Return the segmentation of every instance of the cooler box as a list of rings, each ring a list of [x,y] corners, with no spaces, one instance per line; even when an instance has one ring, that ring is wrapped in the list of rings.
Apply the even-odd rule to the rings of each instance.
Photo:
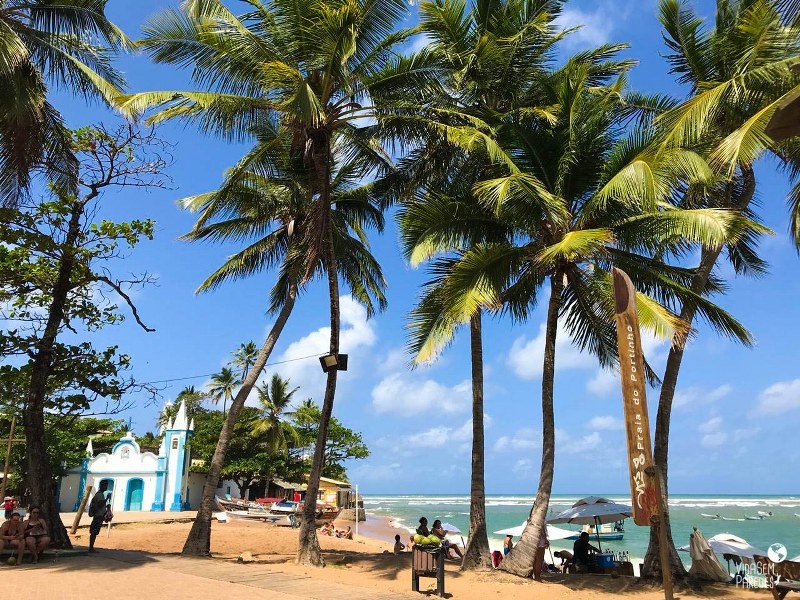
[[[610,568],[614,566],[613,554],[609,553],[610,554],[601,554],[596,555],[596,563],[598,567],[605,568]]]

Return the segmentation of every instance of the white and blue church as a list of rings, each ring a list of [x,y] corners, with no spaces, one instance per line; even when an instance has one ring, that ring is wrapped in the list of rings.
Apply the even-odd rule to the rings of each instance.
[[[182,401],[175,418],[162,428],[163,437],[157,456],[151,452],[142,452],[132,433],[128,432],[114,445],[110,453],[101,453],[95,456],[90,438],[86,448],[86,455],[81,465],[70,468],[60,481],[58,499],[62,510],[77,510],[87,486],[91,485],[95,491],[103,479],[108,481],[107,494],[110,498],[113,511],[181,511],[199,507],[206,475],[199,473],[190,473],[191,451],[188,443],[194,432],[194,421],[188,419],[185,405]]]

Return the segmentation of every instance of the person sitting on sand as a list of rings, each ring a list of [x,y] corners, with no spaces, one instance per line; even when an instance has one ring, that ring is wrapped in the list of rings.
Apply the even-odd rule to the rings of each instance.
[[[352,530],[350,526],[347,526],[346,529],[342,530],[338,530],[335,535],[340,538],[348,539],[352,539],[353,535]]]
[[[441,523],[438,519],[434,521],[431,531],[432,534],[440,538],[440,539],[445,550],[447,558],[456,558],[450,555],[450,550],[453,550],[457,554],[459,558],[463,559],[463,554],[460,548],[456,545],[451,543],[445,537],[448,532],[444,530]]]
[[[32,556],[32,564],[38,563],[38,559],[41,552],[49,546],[50,540],[49,533],[46,521],[40,515],[40,508],[35,506],[30,508],[28,519],[24,524],[26,529],[24,529],[26,545]]]
[[[422,536],[427,537],[429,536],[431,532],[428,528],[428,521],[426,517],[420,517],[419,522],[420,526],[416,529],[416,533]]]
[[[590,551],[597,553],[601,551],[590,544],[588,532],[585,531],[580,533],[579,539],[574,542],[573,549],[573,562],[577,570],[585,572],[588,568]]]
[[[513,536],[508,533],[503,543],[503,554],[507,556],[513,548]]]
[[[11,517],[0,526],[0,550],[8,546],[17,548],[18,552],[17,564],[23,563],[23,557],[26,545],[24,533],[24,526],[19,512],[12,512]]]
[[[573,554],[566,550],[562,550],[554,552],[554,557],[562,559],[559,567],[562,572],[568,572],[573,564]]]
[[[335,531],[331,523],[329,522],[325,522],[319,531],[321,535],[326,535],[330,536],[334,535],[334,531]]]
[[[405,547],[400,540],[400,535],[396,533],[395,538],[395,542],[393,550],[394,554],[398,554],[402,553],[405,549]]]

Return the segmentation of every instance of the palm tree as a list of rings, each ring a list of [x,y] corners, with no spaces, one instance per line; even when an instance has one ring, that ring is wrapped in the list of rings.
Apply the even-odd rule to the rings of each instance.
[[[71,134],[64,125],[60,114],[48,100],[48,83],[89,99],[100,99],[109,103],[119,94],[124,81],[122,75],[112,67],[110,59],[116,51],[131,46],[124,34],[106,18],[104,0],[73,0],[56,2],[52,0],[3,0],[0,4],[0,39],[3,57],[0,61],[0,203],[15,205],[19,194],[29,186],[32,169],[43,166],[48,180],[73,184],[77,165],[73,156]]]
[[[244,379],[247,375],[249,370],[253,363],[258,353],[258,347],[253,340],[242,344],[233,354],[234,358],[229,364],[239,367],[243,370],[241,376]]]
[[[223,417],[226,413],[227,401],[233,399],[234,395],[234,390],[241,384],[241,380],[238,375],[234,374],[233,370],[227,367],[223,367],[219,373],[215,374],[211,377],[210,384],[207,392],[210,399],[216,404],[223,399]]]
[[[184,207],[201,211],[195,228],[183,238],[195,241],[249,240],[250,244],[231,257],[200,286],[200,291],[209,291],[229,280],[250,276],[265,269],[278,267],[279,275],[271,294],[270,312],[279,312],[279,316],[233,402],[210,467],[200,511],[184,547],[184,554],[208,554],[210,549],[210,523],[213,498],[217,480],[237,416],[261,372],[293,308],[299,288],[306,283],[302,279],[308,255],[305,247],[308,237],[304,234],[309,222],[309,212],[313,207],[310,197],[307,172],[292,163],[289,151],[291,140],[281,132],[268,129],[259,133],[260,141],[228,174],[222,187],[215,192],[184,199]],[[336,170],[332,185],[333,219],[336,252],[344,259],[338,262],[341,277],[348,285],[352,295],[366,307],[369,315],[374,313],[376,302],[381,309],[385,306],[384,283],[379,266],[370,254],[364,231],[369,226],[383,228],[382,215],[364,188],[358,186],[361,176],[357,170],[347,166]]]
[[[289,382],[274,374],[268,385],[264,383],[257,387],[258,396],[261,414],[252,423],[252,434],[258,437],[265,436],[267,446],[270,452],[275,453],[285,450],[299,441],[298,433],[290,423],[281,418],[291,404],[293,396],[299,388],[289,389]]]
[[[530,117],[533,111],[510,111],[498,117],[498,137],[520,170],[475,184],[474,191],[483,209],[452,205],[454,201],[441,195],[429,197],[414,217],[416,231],[428,232],[419,246],[422,253],[444,240],[459,252],[453,257],[438,259],[433,268],[438,284],[430,287],[415,313],[413,349],[429,353],[449,342],[454,323],[467,323],[484,307],[504,310],[517,320],[527,319],[544,286],[549,287],[541,397],[543,441],[542,460],[537,497],[523,536],[502,567],[526,578],[533,573],[534,558],[549,504],[555,451],[553,396],[556,336],[560,317],[574,343],[596,355],[603,366],[614,365],[616,354],[610,270],[612,264],[625,268],[649,295],[639,294],[639,307],[643,325],[663,334],[672,330],[687,330],[669,309],[679,294],[685,294],[692,273],[648,257],[656,250],[692,240],[717,240],[736,233],[741,223],[718,210],[677,211],[665,204],[675,181],[709,175],[698,155],[681,151],[660,154],[650,149],[650,139],[643,135],[620,140],[621,125],[631,112],[622,98],[622,79],[615,80],[628,66],[612,60],[619,47],[604,47],[572,57],[565,66],[537,82],[538,105],[551,107],[553,118]],[[702,298],[697,298],[698,307],[736,335],[742,333],[739,324]],[[506,228],[505,240],[474,244],[474,227]],[[461,222],[448,230],[440,216],[458,214]],[[712,280],[708,287],[718,289],[719,282]]]
[[[502,0],[482,0],[469,4],[464,0],[438,0],[420,4],[421,20],[418,30],[431,40],[425,50],[439,67],[444,85],[435,96],[427,89],[428,105],[450,123],[471,123],[475,125],[497,125],[493,118],[497,113],[519,106],[519,99],[543,70],[550,49],[559,36],[552,32],[552,21],[558,15],[562,2],[549,0],[522,2]],[[472,185],[488,173],[496,173],[497,165],[489,153],[478,151],[466,152],[437,134],[403,163],[404,179],[422,189],[419,202],[408,203],[399,216],[406,255],[414,264],[436,253],[452,251],[451,242],[475,206]],[[469,539],[461,569],[487,568],[491,565],[485,517],[483,402],[483,367],[480,305],[469,318],[473,392],[472,421],[473,433]],[[457,210],[442,217],[435,229],[421,230],[416,228],[416,212],[443,205],[426,201],[431,194],[453,199],[444,210]],[[411,313],[412,331],[425,320],[423,315],[430,310],[441,315],[437,300],[438,292],[427,297],[420,314]],[[492,238],[492,229],[475,227],[467,245]],[[431,354],[412,343],[417,361],[430,359]],[[443,319],[438,326],[448,329],[459,323]],[[428,288],[435,293],[439,287],[435,279]],[[427,214],[421,222],[428,226],[432,223]],[[433,270],[440,276],[444,269],[438,268]],[[484,224],[493,220],[491,213]],[[501,237],[508,231],[502,227]]]
[[[663,114],[657,121],[668,144],[702,148],[722,181],[712,188],[686,195],[685,203],[728,208],[750,216],[749,206],[756,193],[756,173],[753,164],[765,151],[773,152],[796,182],[790,195],[791,229],[796,243],[800,240],[800,149],[797,140],[776,144],[763,133],[778,103],[800,83],[797,67],[800,63],[800,22],[796,12],[789,11],[791,3],[768,0],[718,0],[714,29],[705,28],[695,12],[677,0],[661,0],[659,12],[666,42],[671,52],[667,57],[673,72],[679,74],[679,81],[691,85],[691,95],[685,102]],[[663,480],[662,505],[667,510],[669,433],[672,405],[685,348],[685,339],[674,337],[664,371],[654,435],[654,461],[659,466]],[[704,289],[721,255],[725,253],[737,273],[759,275],[766,269],[754,250],[755,238],[747,238],[735,244],[707,244],[702,247],[696,274],[690,286],[695,295]],[[652,534],[644,564],[644,573],[658,571],[658,537]],[[678,576],[686,574],[669,534],[671,569]],[[697,310],[693,302],[685,302],[680,309],[681,318],[688,324],[693,323]]]
[[[288,0],[247,0],[247,14],[237,18],[220,0],[186,0],[179,11],[165,11],[148,24],[142,46],[156,61],[191,66],[194,80],[209,91],[149,92],[121,98],[120,107],[132,115],[156,106],[162,107],[150,120],[155,121],[176,117],[196,122],[202,130],[230,139],[251,139],[267,128],[284,130],[290,139],[289,151],[293,164],[306,170],[309,202],[303,245],[306,252],[302,282],[323,273],[327,276],[330,311],[330,354],[339,354],[339,257],[336,252],[336,229],[332,211],[332,185],[337,171],[335,149],[354,167],[350,172],[364,176],[377,169],[387,169],[388,159],[372,136],[376,127],[366,120],[395,87],[398,72],[411,72],[415,67],[397,59],[391,49],[406,36],[393,30],[408,9],[403,0],[339,0],[298,4]],[[313,520],[327,430],[335,396],[337,369],[328,371],[320,428],[312,464],[297,561],[317,565],[323,564]],[[358,284],[359,293],[367,293],[363,284]],[[356,266],[349,262],[344,271]]]

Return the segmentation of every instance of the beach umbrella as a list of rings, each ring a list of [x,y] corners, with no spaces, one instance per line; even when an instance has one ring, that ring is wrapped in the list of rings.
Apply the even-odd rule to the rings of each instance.
[[[600,540],[599,525],[623,520],[632,516],[632,507],[617,503],[606,498],[591,496],[577,501],[572,507],[548,519],[547,523],[571,523],[583,525],[594,525],[597,536],[598,547],[602,550]]]
[[[550,525],[547,525],[547,535],[549,540],[552,541],[563,539],[567,539],[575,534],[575,532]],[[511,535],[519,538],[527,525],[527,522],[523,522],[520,526],[512,527],[492,532],[497,535]]]
[[[728,533],[721,533],[708,538],[708,544],[715,553],[720,554],[726,558],[731,557],[740,557],[748,563],[752,561],[753,555],[757,554],[763,556],[767,553],[753,546],[741,537]],[[690,551],[690,545],[686,545],[677,549],[683,551]]]
[[[710,547],[709,543],[698,529],[696,527],[690,537],[690,555],[693,560],[688,574],[713,581],[726,582],[730,579],[729,573],[721,564],[713,549]]]
[[[442,522],[441,527],[449,534],[462,534],[463,532],[456,526],[448,522]],[[462,546],[466,547],[463,537],[463,535],[461,535]]]

